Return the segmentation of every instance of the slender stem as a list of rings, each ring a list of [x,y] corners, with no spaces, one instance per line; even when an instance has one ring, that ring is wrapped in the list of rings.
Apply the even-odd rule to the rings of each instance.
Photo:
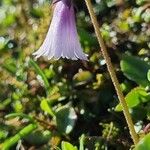
[[[106,62],[107,66],[109,72],[113,83],[117,94],[118,96],[118,98],[123,108],[123,112],[127,123],[130,131],[131,136],[133,140],[134,144],[137,144],[139,140],[139,138],[134,128],[134,126],[131,116],[129,112],[128,107],[123,94],[118,80],[114,69],[106,47],[100,31],[98,22],[94,12],[93,9],[92,5],[91,0],[85,0],[90,16],[93,24],[98,41],[100,46],[101,46],[101,50],[104,58]]]

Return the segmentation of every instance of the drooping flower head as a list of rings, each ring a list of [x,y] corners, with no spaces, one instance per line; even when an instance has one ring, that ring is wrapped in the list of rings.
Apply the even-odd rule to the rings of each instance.
[[[87,55],[83,53],[79,40],[77,32],[75,18],[75,14],[73,5],[72,0],[53,0],[53,4],[55,4],[54,9],[54,11],[52,19],[48,32],[44,41],[39,50],[34,53],[33,55],[37,56],[35,57],[37,58],[41,56],[47,57],[49,59],[55,58],[53,59],[65,58],[75,60],[79,59],[86,60],[87,60]]]

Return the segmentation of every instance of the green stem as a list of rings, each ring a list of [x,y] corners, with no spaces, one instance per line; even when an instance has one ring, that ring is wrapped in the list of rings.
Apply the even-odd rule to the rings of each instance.
[[[10,150],[10,148],[14,145],[20,140],[24,137],[29,134],[38,127],[37,126],[36,124],[29,124],[29,125],[25,127],[15,135],[9,139],[7,140],[2,144],[0,148],[2,149],[0,150]]]
[[[118,96],[118,98],[123,108],[123,112],[127,123],[130,131],[131,136],[133,140],[134,144],[137,144],[139,140],[139,138],[134,128],[134,126],[131,116],[129,112],[128,107],[123,94],[118,80],[113,66],[106,47],[100,31],[99,29],[99,25],[92,6],[91,0],[85,0],[90,16],[93,24],[98,41],[100,46],[101,46],[101,50],[104,58],[106,62],[107,66],[109,72],[113,83],[117,94]]]

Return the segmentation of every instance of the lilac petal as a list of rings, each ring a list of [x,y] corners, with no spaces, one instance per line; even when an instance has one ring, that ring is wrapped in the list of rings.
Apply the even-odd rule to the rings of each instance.
[[[53,59],[51,58],[57,59],[61,58],[59,57],[75,60],[79,59],[86,60],[87,60],[87,55],[83,53],[78,37],[75,20],[74,8],[71,5],[70,9],[64,2],[60,1],[58,2],[57,2],[55,7],[53,16],[51,24],[49,28],[49,30],[43,43],[39,49],[39,50],[34,53],[33,55],[37,56],[35,57],[37,58],[41,56],[47,57],[49,59]]]
[[[69,7],[71,6],[72,2],[72,0],[53,0],[53,4],[57,3],[57,2],[61,1]]]

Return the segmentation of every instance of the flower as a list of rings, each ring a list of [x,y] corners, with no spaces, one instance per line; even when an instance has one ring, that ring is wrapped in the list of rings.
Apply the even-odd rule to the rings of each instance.
[[[50,25],[48,32],[44,41],[39,50],[34,53],[33,55],[35,55],[37,59],[38,58],[41,56],[47,57],[49,59],[55,58],[53,59],[65,58],[75,60],[79,59],[83,60],[87,60],[87,55],[83,53],[79,40],[77,32],[75,18],[75,14],[73,5],[72,0],[53,0],[53,4],[55,4],[54,11],[51,24]]]

